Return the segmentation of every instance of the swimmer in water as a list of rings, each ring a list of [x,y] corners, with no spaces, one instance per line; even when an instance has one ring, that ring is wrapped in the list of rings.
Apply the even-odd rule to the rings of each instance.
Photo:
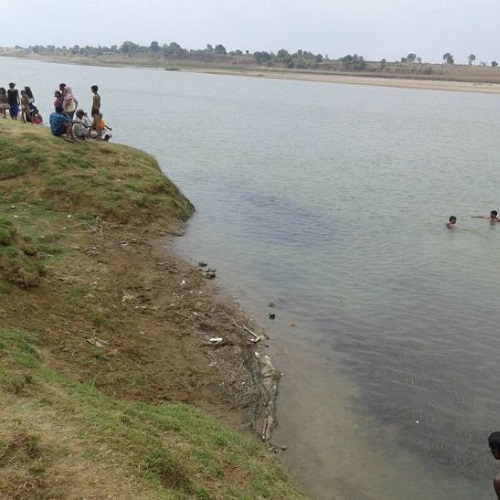
[[[455,229],[455,226],[457,221],[457,217],[452,215],[452,216],[449,217],[449,221],[446,225],[447,228],[451,230]]]
[[[500,220],[498,217],[498,213],[496,210],[492,210],[489,216],[472,216],[472,218],[480,218],[488,221],[491,223],[495,223],[500,222]]]

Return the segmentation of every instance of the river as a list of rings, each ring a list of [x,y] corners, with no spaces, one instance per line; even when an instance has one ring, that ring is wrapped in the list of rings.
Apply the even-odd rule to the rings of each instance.
[[[500,227],[472,217],[500,208],[498,189],[500,153],[497,122],[500,115],[500,96],[264,79],[133,68],[99,68],[0,58],[0,70],[5,88],[9,81],[31,86],[46,122],[51,109],[53,92],[62,81],[71,86],[81,106],[90,111],[92,83],[99,85],[105,121],[115,130],[113,140],[148,151],[198,208],[185,236],[176,242],[176,250],[192,261],[204,260],[217,269],[218,280],[270,334],[269,348],[277,366],[283,371],[275,442],[288,448],[279,456],[314,499],[490,499],[495,464],[485,444],[488,434],[499,427],[500,401],[495,395],[499,379],[500,267],[496,253],[500,240]],[[450,215],[458,216],[457,230],[451,232],[444,227]]]

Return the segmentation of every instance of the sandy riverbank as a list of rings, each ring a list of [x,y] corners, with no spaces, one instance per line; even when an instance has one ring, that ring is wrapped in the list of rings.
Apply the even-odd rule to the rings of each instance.
[[[349,75],[302,73],[280,72],[269,72],[249,71],[239,72],[207,70],[204,73],[217,74],[231,74],[241,76],[260,77],[301,81],[305,81],[334,84],[361,85],[403,88],[426,90],[436,90],[452,92],[472,92],[481,93],[500,94],[500,84],[494,83],[465,82],[455,81],[427,80],[395,78],[355,76]]]
[[[312,70],[285,70],[274,67],[240,67],[220,66],[205,64],[191,64],[181,61],[171,61],[160,58],[140,58],[117,56],[86,57],[82,56],[41,56],[35,54],[4,50],[0,55],[6,57],[16,57],[55,63],[95,66],[122,67],[130,66],[135,67],[152,68],[220,75],[226,75],[314,82],[332,84],[363,85],[426,90],[435,90],[453,92],[466,92],[496,94],[500,94],[500,70],[493,68],[473,67],[467,66],[445,67],[437,65],[436,74],[431,76],[413,75],[401,76],[397,73],[368,73],[360,74],[316,71]]]

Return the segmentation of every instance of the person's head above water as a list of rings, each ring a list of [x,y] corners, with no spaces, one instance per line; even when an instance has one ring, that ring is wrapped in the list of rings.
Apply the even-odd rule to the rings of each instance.
[[[449,217],[449,222],[453,224],[455,224],[457,220],[457,217],[452,215],[452,216]]]
[[[492,218],[496,218],[498,213],[497,212],[496,210],[492,210],[490,213],[490,217]]]
[[[496,431],[492,433],[491,433],[488,438],[488,444],[491,451],[494,457],[498,460],[500,460],[500,431]]]

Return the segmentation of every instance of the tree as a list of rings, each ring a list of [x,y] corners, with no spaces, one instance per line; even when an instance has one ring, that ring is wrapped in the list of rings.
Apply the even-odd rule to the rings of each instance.
[[[340,59],[342,60],[344,66],[344,69],[349,70],[364,70],[366,67],[366,62],[363,57],[356,54],[352,55],[348,54]]]
[[[162,48],[164,56],[166,57],[179,58],[183,57],[187,54],[187,50],[182,48],[177,42],[170,42],[167,46],[165,43]]]
[[[281,62],[285,67],[290,69],[294,67],[294,62],[292,57],[286,49],[280,49],[277,53],[276,58],[277,56],[277,60]]]
[[[124,53],[130,54],[137,51],[139,47],[139,45],[133,42],[129,41],[124,41],[119,50]]]
[[[158,42],[156,41],[152,41],[150,45],[150,51],[156,53],[160,51],[161,49]]]
[[[476,58],[475,54],[470,54],[468,57],[468,61],[469,65],[472,65],[476,59]]]
[[[454,60],[453,56],[449,53],[445,53],[443,56],[443,60],[445,63],[446,64],[452,65],[454,64]]]
[[[215,46],[214,53],[220,55],[226,55],[227,53],[226,49],[223,45],[219,44]]]
[[[417,57],[418,56],[414,53],[409,53],[406,58],[410,63],[414,63]]]
[[[290,56],[289,52],[285,49],[280,49],[277,53],[277,58],[281,60],[284,60],[290,57]]]
[[[263,51],[259,52],[255,52],[253,55],[258,64],[261,64],[266,63],[272,59],[272,58],[271,54],[266,51]]]
[[[497,61],[492,61],[491,64],[492,67],[497,67],[498,65]]]

